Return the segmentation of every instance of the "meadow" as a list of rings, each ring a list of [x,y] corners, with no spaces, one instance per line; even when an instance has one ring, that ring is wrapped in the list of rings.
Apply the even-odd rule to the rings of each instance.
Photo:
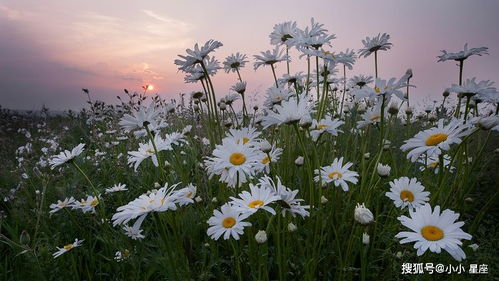
[[[214,56],[223,43],[212,40],[188,50],[174,62],[185,75],[185,83],[197,83],[199,90],[186,95],[183,100],[167,100],[153,94],[149,85],[144,85],[142,92],[125,91],[118,96],[117,104],[106,104],[94,99],[91,90],[83,89],[81,94],[89,100],[82,110],[53,114],[47,109],[37,113],[20,113],[0,107],[0,185],[1,205],[0,224],[0,280],[436,280],[498,280],[498,166],[499,94],[492,82],[463,77],[463,67],[476,56],[487,55],[487,47],[465,48],[458,52],[443,52],[434,63],[456,63],[456,81],[450,81],[439,102],[420,107],[411,106],[412,69],[396,78],[378,77],[378,55],[388,56],[392,47],[388,33],[362,39],[363,49],[337,52],[330,46],[334,36],[312,18],[311,25],[301,30],[294,22],[277,23],[269,36],[275,48],[252,57],[254,69],[271,74],[275,81],[255,104],[247,98],[243,69],[250,68],[248,56],[237,52],[219,63]],[[234,77],[234,85],[227,96],[216,92],[211,78],[223,71]],[[348,77],[348,72],[360,58],[373,60],[373,73]],[[297,60],[305,61],[308,68],[290,72]],[[300,55],[290,58],[290,49]]]

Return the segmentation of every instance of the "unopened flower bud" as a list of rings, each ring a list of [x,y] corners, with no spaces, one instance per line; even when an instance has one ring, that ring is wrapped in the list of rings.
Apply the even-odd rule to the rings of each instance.
[[[294,165],[301,166],[304,164],[304,157],[300,156],[296,158],[294,163],[296,164]]]
[[[368,245],[370,242],[370,237],[367,233],[363,233],[362,238],[362,243],[366,245]]]
[[[259,143],[259,147],[261,151],[265,153],[269,153],[272,149],[272,146],[267,140],[263,140]]]
[[[259,230],[255,236],[255,239],[257,243],[261,244],[266,242],[267,240],[267,234],[265,230]]]
[[[378,175],[381,177],[386,177],[390,175],[391,167],[388,165],[384,165],[380,163],[378,163],[377,170]]]
[[[322,204],[326,204],[328,201],[328,199],[324,196],[323,195],[320,199],[320,200]]]
[[[354,212],[354,216],[355,220],[361,224],[368,224],[374,220],[374,217],[372,213],[369,209],[365,207],[364,203],[360,204],[358,202]]]
[[[290,222],[287,227],[289,233],[290,232],[295,232],[297,230],[297,226],[294,224]]]

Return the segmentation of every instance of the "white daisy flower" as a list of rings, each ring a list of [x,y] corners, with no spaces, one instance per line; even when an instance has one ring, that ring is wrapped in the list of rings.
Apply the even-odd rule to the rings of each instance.
[[[270,171],[270,163],[276,163],[279,159],[283,151],[283,149],[282,148],[278,148],[273,145],[271,149],[268,153],[260,153],[260,159],[261,159],[258,165],[257,170],[262,171],[266,172],[264,173],[269,173]]]
[[[179,204],[179,206],[182,206],[194,203],[194,198],[196,197],[197,187],[191,183],[189,183],[186,187],[176,191],[174,195],[176,198],[175,202]]]
[[[288,40],[295,37],[298,30],[296,22],[288,21],[289,22],[285,22],[274,25],[272,33],[269,35],[270,39],[270,43],[273,45],[279,45],[284,44],[288,46],[288,47],[291,46],[290,42],[292,41]]]
[[[454,84],[447,91],[465,95],[466,96],[473,97],[474,99],[483,100],[483,97],[486,97],[487,95],[494,94],[498,95],[497,89],[491,86],[495,83],[488,80],[484,80],[477,83],[475,77],[471,79],[466,79],[462,85]]]
[[[264,52],[261,52],[261,55],[254,55],[255,60],[256,60],[254,64],[254,69],[257,70],[260,66],[271,65],[272,65],[278,62],[285,61],[289,61],[290,59],[288,55],[284,54],[284,49],[280,49],[279,46],[275,46],[277,47],[272,51],[268,50]]]
[[[70,207],[75,201],[76,200],[72,197],[68,198],[66,198],[62,201],[60,200],[59,199],[57,203],[52,204],[49,206],[51,210],[49,213],[52,214],[67,207]]]
[[[71,151],[67,150],[64,151],[59,153],[60,154],[53,156],[49,161],[50,166],[51,164],[51,169],[53,169],[63,164],[72,160],[83,152],[85,145],[85,144],[80,143],[80,144],[73,148]]]
[[[430,200],[429,198],[430,192],[424,191],[424,187],[416,178],[400,177],[402,178],[395,179],[389,183],[391,187],[390,192],[386,192],[385,195],[393,201],[396,207],[403,209],[407,207],[410,209],[415,209],[420,207],[426,204]]]
[[[125,191],[129,189],[127,189],[125,184],[118,183],[112,187],[108,188],[105,189],[105,193],[107,194],[121,191]]]
[[[341,186],[344,191],[348,191],[349,189],[347,182],[357,184],[359,175],[357,172],[348,170],[354,163],[348,162],[343,165],[343,157],[334,159],[332,165],[322,167],[314,171],[317,176],[314,177],[315,182],[319,182],[320,179],[322,179],[322,185],[324,186],[329,183],[333,182],[335,186]]]
[[[58,251],[56,251],[53,255],[53,257],[54,259],[69,251],[74,248],[81,246],[84,240],[80,240],[76,239],[75,240],[73,243],[69,244],[66,245],[61,248],[57,247]]]
[[[86,199],[82,199],[79,201],[74,201],[71,206],[74,209],[78,209],[82,211],[84,213],[90,212],[94,213],[95,212],[95,208],[99,203],[99,198],[97,195],[96,197],[89,195],[88,194]]]
[[[302,218],[309,216],[307,209],[311,209],[309,205],[301,205],[301,202],[305,200],[295,198],[299,191],[297,190],[292,190],[283,185],[279,177],[277,177],[277,183],[267,176],[263,176],[259,181],[259,185],[264,188],[272,190],[274,194],[281,198],[276,202],[281,205],[282,209],[282,217],[288,212],[294,217],[299,214]]]
[[[235,209],[241,212],[246,213],[252,214],[256,212],[260,209],[262,209],[274,215],[276,214],[275,210],[267,205],[281,199],[280,197],[274,194],[271,189],[266,188],[268,187],[250,184],[250,192],[246,191],[241,192],[239,195],[240,198],[230,197],[232,201],[231,203]]]
[[[487,50],[489,49],[486,47],[472,48],[468,49],[468,45],[467,42],[464,46],[464,50],[456,53],[449,53],[445,50],[440,50],[443,54],[439,56],[436,56],[439,58],[438,62],[450,60],[461,61],[463,61],[469,57],[469,56],[476,55],[480,56],[484,54],[488,54]]]
[[[130,225],[126,225],[123,227],[123,231],[124,229],[126,235],[134,240],[139,240],[145,238],[145,237],[142,233],[143,230],[141,229],[140,228],[143,221],[147,215],[148,214],[143,214],[137,219],[132,227],[128,226]]]
[[[239,240],[240,236],[244,233],[244,228],[251,226],[251,223],[242,221],[248,217],[248,215],[234,209],[228,204],[224,204],[221,208],[221,210],[214,210],[213,215],[207,222],[210,226],[207,231],[207,233],[212,239],[217,240],[223,235],[224,241],[232,237],[236,240]]]
[[[435,175],[436,173],[437,175],[439,171],[438,167],[440,160],[438,155],[426,156],[427,155],[422,155],[418,158],[417,162],[422,164],[424,165],[420,167],[421,172],[427,169],[434,170]],[[451,161],[451,157],[449,155],[445,154],[443,155],[444,161],[444,167],[452,172],[455,168],[456,167],[449,167]]]
[[[287,100],[293,95],[293,91],[290,89],[282,88],[278,88],[274,86],[269,88],[266,90],[267,95],[263,105],[268,108],[273,108],[275,104],[276,105],[281,104],[282,101],[286,101]]]
[[[208,157],[205,161],[205,166],[210,178],[214,175],[220,175],[220,181],[227,183],[231,187],[235,187],[239,182],[239,186],[248,181],[248,178],[252,178],[255,172],[259,162],[259,155],[260,153],[255,147],[246,145],[242,143],[237,143],[230,139],[226,138],[222,140],[222,145],[217,145],[215,149],[212,153],[213,157]]]
[[[448,252],[456,261],[461,261],[466,258],[466,255],[460,246],[462,245],[461,239],[471,240],[472,236],[460,229],[465,223],[461,221],[455,222],[459,218],[459,214],[447,209],[440,213],[440,207],[436,206],[432,212],[431,205],[427,204],[415,210],[408,209],[410,217],[402,216],[398,218],[402,225],[412,230],[400,232],[394,237],[399,238],[404,238],[399,242],[402,244],[415,242],[414,247],[417,251],[418,256],[423,255],[428,249],[432,252],[436,253],[440,253],[442,249]]]
[[[357,124],[357,128],[359,129],[369,125],[376,125],[380,123],[381,121],[381,103],[379,103],[375,106],[367,109],[365,113],[362,114],[362,116],[363,120],[358,121]],[[385,113],[387,113],[386,110],[385,108]],[[387,114],[384,115],[387,116]]]
[[[276,111],[267,111],[267,115],[263,117],[262,123],[265,129],[266,128],[272,125],[292,124],[298,122],[302,120],[311,120],[311,113],[316,111],[313,109],[315,102],[308,103],[307,98],[304,93],[301,97],[299,101],[297,101],[296,97],[290,97],[288,101],[284,101],[279,105],[274,105],[273,109]]]
[[[226,139],[233,141],[237,144],[242,144],[250,146],[254,146],[261,140],[257,137],[259,137],[261,133],[256,130],[256,128],[254,128],[250,126],[251,127],[244,127],[240,129],[230,129],[228,133],[226,135]]]
[[[357,204],[354,211],[354,219],[361,224],[367,224],[371,223],[374,219],[374,215],[367,207],[366,208],[364,203],[361,204],[357,203]]]
[[[127,224],[131,220],[143,215],[145,215],[151,212],[163,212],[169,210],[176,210],[175,201],[176,203],[177,198],[174,194],[174,188],[179,184],[172,185],[169,188],[167,182],[164,187],[160,188],[159,190],[153,191],[148,194],[143,194],[134,200],[125,205],[118,207],[117,212],[112,216],[113,226],[120,224]]]
[[[200,49],[198,44],[196,43],[193,49],[186,49],[187,56],[181,55],[177,55],[182,59],[176,59],[173,63],[179,66],[179,70],[186,71],[186,72],[192,70],[193,67],[202,62],[208,55],[209,53],[224,45],[220,42],[215,40],[209,39]]]
[[[385,51],[390,49],[392,45],[393,44],[388,42],[391,36],[385,33],[381,34],[379,33],[377,36],[372,38],[368,37],[367,36],[365,40],[362,40],[364,47],[358,51],[359,56],[367,57],[373,53],[380,50]]]
[[[337,119],[332,120],[330,115],[326,115],[322,120],[318,121],[314,119],[312,123],[310,134],[313,140],[316,141],[318,140],[319,136],[326,132],[334,136],[337,136],[339,132],[343,131],[336,129],[343,124],[345,122]]]
[[[240,54],[238,51],[236,54],[232,54],[226,58],[224,62],[223,61],[224,69],[228,74],[231,70],[232,72],[236,72],[241,68],[243,68],[248,61],[247,60],[246,61],[247,57],[245,54]]]
[[[349,82],[349,86],[352,87],[359,87],[361,88],[373,82],[373,77],[371,76],[359,75],[357,75],[350,78]]]
[[[145,126],[157,126],[157,118],[161,113],[161,109],[157,108],[154,102],[151,102],[148,107],[141,106],[137,109],[132,109],[131,114],[125,114],[120,120],[119,124],[125,131],[129,132],[136,129],[144,129]]]
[[[469,125],[464,124],[460,119],[453,119],[446,125],[444,125],[444,119],[440,119],[437,124],[437,126],[417,133],[414,137],[408,140],[400,147],[402,151],[412,150],[408,153],[407,158],[414,162],[424,153],[434,156],[440,154],[444,150],[449,150],[451,144],[457,144],[461,143],[461,137],[468,135],[472,130]]]

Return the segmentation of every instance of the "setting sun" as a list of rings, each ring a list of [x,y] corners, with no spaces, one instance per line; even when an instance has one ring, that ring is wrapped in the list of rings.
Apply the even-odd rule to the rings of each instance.
[[[154,86],[152,85],[148,85],[147,88],[147,90],[153,90],[154,88]]]

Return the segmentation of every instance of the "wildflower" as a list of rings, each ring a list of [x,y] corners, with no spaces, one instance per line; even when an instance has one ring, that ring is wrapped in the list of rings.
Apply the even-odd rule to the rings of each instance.
[[[58,251],[56,251],[53,255],[53,257],[54,259],[69,251],[74,248],[81,246],[84,240],[80,240],[76,239],[75,240],[73,243],[69,244],[66,245],[61,248],[57,247]]]
[[[134,240],[139,240],[144,238],[146,237],[142,234],[143,230],[141,229],[140,228],[143,221],[147,215],[148,214],[143,214],[136,220],[132,227],[131,227],[127,225],[124,226],[123,229],[124,230],[126,235]]]
[[[315,182],[319,182],[319,180],[322,180],[322,184],[323,186],[329,183],[333,182],[335,186],[340,186],[344,191],[348,191],[349,188],[347,182],[350,182],[356,185],[358,181],[357,177],[360,175],[357,172],[348,170],[354,163],[348,162],[343,165],[343,157],[340,158],[334,158],[332,165],[322,167],[314,171],[317,176],[314,177]]]
[[[179,206],[182,206],[194,203],[193,198],[196,198],[197,187],[191,183],[189,183],[186,187],[179,190],[175,191],[173,195],[175,197],[175,202],[179,204]]]
[[[153,127],[157,125],[157,119],[161,112],[156,106],[154,102],[151,102],[148,107],[141,106],[137,109],[132,109],[131,114],[125,114],[120,120],[119,124],[125,131],[129,132],[135,129],[142,129],[149,125],[153,126]]]
[[[68,198],[66,198],[62,201],[60,200],[59,199],[57,203],[52,204],[49,206],[51,210],[49,213],[52,214],[58,211],[67,207],[70,207],[75,201],[76,200],[72,197]]]
[[[308,205],[301,205],[301,202],[305,200],[301,199],[297,199],[296,196],[299,191],[297,190],[292,190],[288,188],[281,183],[281,179],[277,176],[277,183],[269,177],[264,175],[259,181],[259,186],[272,190],[273,194],[277,195],[280,199],[276,201],[282,208],[282,217],[288,212],[294,217],[299,214],[302,218],[309,216],[309,212],[306,210],[311,207]]]
[[[373,221],[374,218],[372,213],[369,209],[365,207],[364,203],[361,204],[357,203],[354,213],[354,216],[355,220],[361,224],[368,224]]]
[[[228,133],[227,134],[227,139],[232,141],[236,143],[237,144],[241,144],[250,146],[254,146],[261,140],[257,137],[259,137],[261,133],[256,130],[256,128],[254,128],[250,126],[251,127],[246,127],[239,129],[230,129]]]
[[[254,69],[256,70],[261,66],[268,65],[272,65],[278,62],[285,61],[289,61],[290,59],[288,55],[284,54],[284,49],[279,49],[279,46],[275,46],[277,47],[272,51],[268,50],[264,52],[261,52],[261,55],[254,55],[255,60],[256,60],[254,64]]]
[[[212,52],[223,45],[221,42],[215,40],[209,39],[200,49],[197,43],[195,44],[194,49],[186,49],[187,56],[181,55],[177,55],[182,59],[176,59],[173,63],[179,66],[179,70],[181,70],[185,72],[192,71],[194,67],[198,64],[202,62],[207,58],[208,54]]]
[[[395,179],[389,183],[391,187],[390,192],[386,192],[385,194],[388,198],[392,199],[396,207],[403,209],[407,207],[410,209],[415,209],[420,207],[426,204],[429,200],[430,192],[424,191],[424,187],[416,178],[400,177],[402,178]]]
[[[432,252],[440,253],[442,249],[448,252],[455,260],[460,261],[466,258],[466,255],[460,247],[462,239],[471,240],[472,236],[460,229],[465,222],[455,222],[459,218],[459,214],[447,209],[440,213],[440,207],[436,206],[432,212],[431,205],[427,204],[415,210],[409,209],[409,213],[410,217],[402,216],[398,218],[402,225],[412,230],[400,232],[394,237],[399,238],[404,238],[399,242],[402,244],[415,242],[414,247],[417,251],[417,255],[420,256],[425,253],[428,249]]]
[[[296,164],[294,165],[301,166],[304,164],[304,157],[302,156],[298,156],[295,160],[294,162]]]
[[[271,144],[266,140],[263,140],[259,142],[259,148],[262,152],[267,153],[269,153],[272,149],[273,148]]]
[[[419,158],[421,154],[425,153],[428,155],[439,155],[444,150],[450,150],[450,145],[455,143],[459,144],[461,141],[460,137],[468,135],[471,131],[469,125],[463,124],[461,120],[455,119],[451,120],[447,125],[444,125],[444,119],[440,119],[437,124],[437,126],[420,132],[410,139],[405,141],[401,148],[404,151],[412,149],[408,154],[407,158],[414,162]]]
[[[390,35],[383,33],[384,34],[379,34],[375,37],[371,38],[367,36],[365,40],[362,40],[364,47],[358,51],[359,56],[367,57],[373,53],[378,51],[380,50],[385,51],[390,49],[392,45],[393,44],[388,42],[389,38],[390,40]]]
[[[321,196],[320,201],[322,204],[326,204],[329,200],[324,196]]]
[[[272,125],[293,124],[297,123],[303,119],[311,119],[310,114],[316,111],[313,108],[314,104],[307,101],[307,97],[303,94],[298,101],[294,96],[287,101],[283,101],[280,105],[276,105],[272,108],[276,111],[268,111],[266,116],[263,117],[263,121],[264,129]]]
[[[227,183],[231,187],[239,186],[248,181],[248,178],[252,178],[255,173],[260,161],[259,156],[262,153],[252,146],[246,145],[242,142],[238,143],[228,138],[222,140],[222,145],[217,145],[215,149],[212,153],[213,157],[208,157],[205,161],[206,169],[211,179],[215,175],[220,175],[220,181]]]
[[[262,244],[266,242],[267,240],[267,234],[265,230],[260,230],[256,233],[255,238],[256,242],[260,244]]]
[[[461,61],[463,61],[469,57],[473,55],[477,55],[480,56],[484,54],[488,54],[487,50],[489,49],[486,47],[472,48],[468,49],[468,45],[467,42],[464,46],[464,50],[456,53],[448,53],[448,52],[444,50],[440,51],[444,54],[437,56],[439,58],[438,62],[450,60]]]
[[[478,127],[484,130],[493,130],[498,131],[499,129],[499,116],[495,115],[491,115],[493,116],[484,117],[479,119],[477,122]]]
[[[475,253],[477,251],[479,247],[478,244],[474,243],[472,244],[471,244],[467,247],[471,248]]]
[[[364,232],[362,235],[362,243],[366,245],[368,245],[370,242],[370,236],[366,233]]]
[[[236,54],[232,54],[226,58],[224,62],[223,61],[224,69],[227,73],[231,72],[236,72],[241,68],[243,68],[248,61],[247,60],[246,61],[247,57],[245,54],[240,54],[238,51]]]
[[[297,226],[294,224],[290,222],[287,227],[289,233],[290,232],[295,232],[297,230]]]
[[[330,115],[326,115],[324,118],[319,121],[318,121],[314,119],[312,123],[312,129],[310,132],[310,134],[313,140],[316,141],[318,140],[319,136],[326,132],[334,136],[337,136],[339,132],[343,131],[336,129],[343,124],[344,124],[344,121],[338,120],[336,119],[332,120]]]
[[[423,171],[426,169],[434,170],[435,175],[436,173],[437,175],[439,171],[438,167],[440,164],[440,159],[439,155],[430,155],[432,156],[421,155],[419,159],[416,161],[424,165],[420,167],[420,170]],[[456,168],[454,167],[449,167],[451,160],[450,156],[444,153],[443,158],[444,162],[443,164],[445,168],[448,168],[451,172]]]
[[[373,82],[373,77],[371,76],[357,75],[359,76],[353,76],[349,81],[349,85],[350,87],[354,87],[356,86],[360,88],[361,88]]]
[[[287,21],[289,22],[285,22],[277,24],[273,27],[273,31],[272,32],[269,36],[271,40],[269,41],[273,45],[279,45],[284,44],[288,46],[292,45],[289,43],[293,41],[288,40],[295,37],[298,30],[296,22]]]
[[[99,199],[100,195],[96,196],[87,195],[87,199],[82,199],[79,201],[74,201],[71,206],[74,209],[79,209],[84,213],[90,212],[94,213],[95,212],[95,208],[99,203]]]
[[[67,162],[68,162],[72,161],[75,157],[79,156],[83,151],[85,146],[85,144],[80,143],[80,144],[73,148],[71,151],[67,150],[58,154],[58,155],[53,156],[49,161],[50,166],[51,164],[51,169],[53,169]]]
[[[477,83],[475,78],[468,79],[461,85],[453,84],[449,90],[450,92],[454,92],[468,97],[472,97],[481,100],[481,98],[490,94],[495,94],[495,95],[499,94],[496,88],[491,86],[495,83],[488,80],[481,81]]]
[[[236,240],[239,240],[240,236],[244,233],[244,228],[252,225],[251,223],[243,221],[249,215],[236,210],[229,204],[226,204],[221,207],[221,210],[214,210],[213,215],[208,221],[209,226],[207,233],[212,239],[217,240],[223,235],[224,241],[232,237]]]
[[[250,192],[246,191],[241,192],[239,195],[240,198],[230,197],[232,201],[231,203],[236,210],[241,212],[246,213],[252,214],[256,212],[260,209],[262,209],[274,215],[276,214],[275,210],[268,205],[271,203],[282,199],[278,196],[270,189],[265,186],[259,185],[261,186],[250,184]]]
[[[293,94],[292,90],[290,89],[282,88],[278,88],[274,86],[266,90],[267,96],[263,104],[268,108],[272,109],[275,105],[279,105],[284,101],[288,100]]]
[[[380,123],[381,121],[381,103],[378,103],[377,105],[373,107],[368,109],[362,116],[363,120],[357,122],[357,128],[359,129],[369,125],[376,125]]]
[[[126,190],[126,185],[124,184],[119,183],[110,188],[105,189],[105,192],[106,194],[111,193],[122,191],[126,191],[127,189]]]
[[[380,163],[378,163],[377,170],[378,175],[381,177],[386,177],[390,175],[391,167],[388,165],[384,165]]]

